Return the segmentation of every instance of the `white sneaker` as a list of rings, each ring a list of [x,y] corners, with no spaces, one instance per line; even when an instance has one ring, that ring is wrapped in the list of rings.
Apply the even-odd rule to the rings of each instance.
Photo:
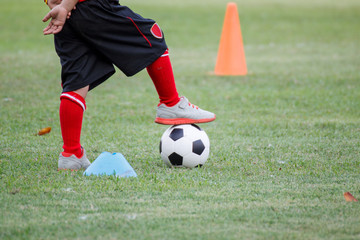
[[[87,167],[91,164],[86,155],[85,149],[83,149],[83,155],[81,158],[77,158],[74,154],[68,157],[63,156],[63,155],[61,152],[60,154],[58,162],[58,170],[72,170],[87,169]]]
[[[213,121],[217,118],[215,114],[208,111],[203,110],[196,106],[190,103],[186,97],[181,97],[179,102],[175,106],[169,107],[164,104],[160,104],[157,109],[157,113],[155,121],[156,123],[168,125],[193,124],[198,123],[204,123]]]

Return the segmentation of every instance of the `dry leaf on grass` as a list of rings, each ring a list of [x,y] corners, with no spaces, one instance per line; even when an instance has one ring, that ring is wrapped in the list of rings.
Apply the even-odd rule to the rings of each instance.
[[[345,192],[344,195],[346,201],[349,202],[353,202],[351,201],[358,202],[358,200],[349,192]]]
[[[51,127],[47,127],[42,129],[38,132],[38,135],[42,135],[50,133],[51,129]]]

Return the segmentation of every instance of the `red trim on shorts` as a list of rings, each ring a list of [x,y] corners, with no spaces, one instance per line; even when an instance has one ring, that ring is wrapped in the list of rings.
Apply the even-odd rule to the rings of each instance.
[[[141,31],[137,25],[131,17],[127,17],[134,25],[137,29],[139,32],[148,43],[150,46],[151,48],[152,46],[152,45],[150,41],[148,39]]]

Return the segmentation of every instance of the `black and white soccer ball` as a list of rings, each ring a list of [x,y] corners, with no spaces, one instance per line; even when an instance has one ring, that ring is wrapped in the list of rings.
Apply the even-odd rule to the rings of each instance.
[[[175,125],[168,128],[163,134],[160,141],[160,151],[161,157],[165,164],[171,167],[185,167],[189,168],[200,167],[205,164],[208,158],[210,150],[210,142],[208,137],[205,131],[198,126],[194,124],[186,124],[182,125]]]

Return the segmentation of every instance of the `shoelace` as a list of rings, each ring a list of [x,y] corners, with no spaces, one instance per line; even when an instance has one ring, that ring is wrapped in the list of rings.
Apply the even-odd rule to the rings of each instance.
[[[199,109],[198,106],[195,105],[190,103],[190,102],[187,104],[193,108]]]

